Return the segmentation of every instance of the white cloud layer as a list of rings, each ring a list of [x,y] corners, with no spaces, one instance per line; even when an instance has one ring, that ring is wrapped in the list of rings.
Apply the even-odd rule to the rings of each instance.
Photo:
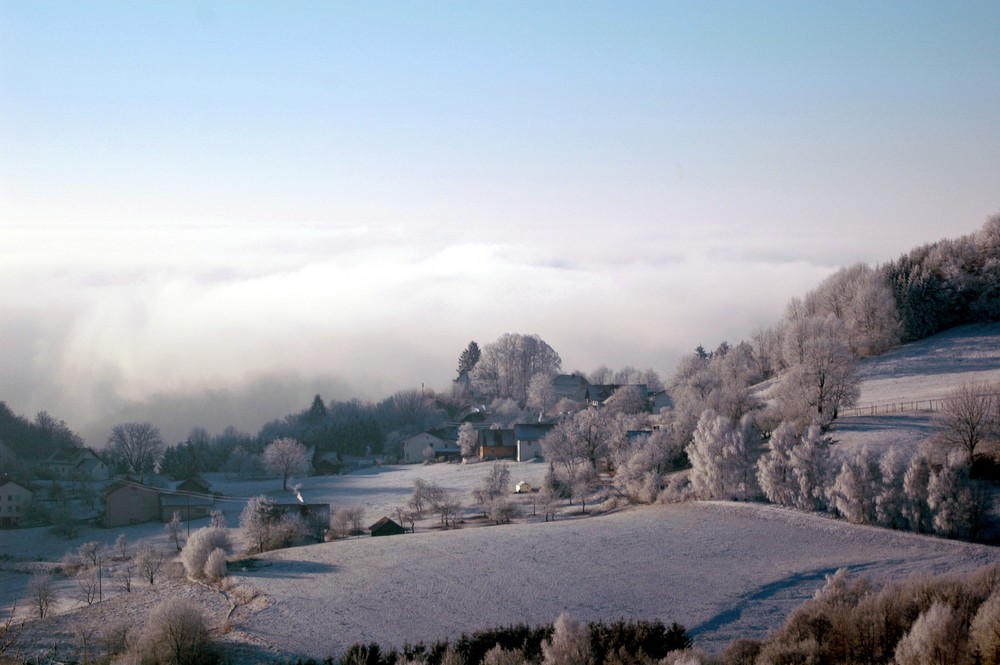
[[[378,399],[400,389],[422,385],[441,390],[448,386],[459,353],[471,338],[486,344],[506,332],[538,333],[559,351],[567,369],[591,370],[600,364],[651,367],[668,376],[678,357],[696,346],[747,337],[756,326],[775,323],[787,299],[816,283],[832,268],[800,261],[768,260],[709,241],[670,248],[636,245],[634,252],[610,249],[602,260],[596,243],[555,245],[451,241],[380,229],[311,225],[275,226],[94,226],[90,228],[16,227],[11,230],[19,251],[0,268],[0,294],[10,315],[2,333],[5,354],[0,374],[0,390],[12,408],[29,416],[42,408],[63,418],[97,444],[110,424],[136,414],[155,414],[170,438],[182,438],[194,424],[220,429],[229,423],[254,431],[263,421],[303,407],[316,391],[328,398]],[[272,405],[260,402],[273,383]],[[170,403],[181,411],[166,414],[161,407]],[[204,404],[219,403],[217,413]]]

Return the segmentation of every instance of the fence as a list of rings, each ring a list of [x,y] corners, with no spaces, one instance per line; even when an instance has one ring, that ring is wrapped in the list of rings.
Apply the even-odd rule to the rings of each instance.
[[[946,399],[934,399],[878,403],[854,406],[842,409],[841,416],[866,416],[885,415],[909,412],[924,411],[940,411]]]

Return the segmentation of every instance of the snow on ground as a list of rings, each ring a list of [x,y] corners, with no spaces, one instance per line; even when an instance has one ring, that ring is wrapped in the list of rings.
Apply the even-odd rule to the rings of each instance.
[[[393,644],[457,636],[461,632],[517,622],[551,622],[564,610],[582,619],[653,618],[685,624],[701,647],[717,652],[735,637],[760,636],[781,624],[789,612],[822,585],[824,576],[841,567],[882,580],[922,573],[961,572],[1000,562],[998,548],[859,526],[760,504],[694,503],[631,508],[585,519],[564,519],[577,509],[569,506],[555,524],[528,517],[511,526],[434,531],[436,517],[417,524],[417,534],[377,539],[361,538],[264,554],[250,570],[234,571],[231,582],[239,587],[226,595],[171,577],[151,587],[139,582],[134,591],[85,607],[71,577],[58,582],[62,598],[53,617],[27,623],[21,642],[50,657],[57,646],[79,645],[83,635],[123,623],[140,626],[152,605],[169,595],[184,594],[202,606],[216,630],[215,637],[233,649],[232,662],[255,662],[276,657],[335,656],[356,640]],[[939,400],[962,381],[1000,381],[1000,325],[958,328],[862,363],[861,406]],[[364,507],[367,525],[405,504],[418,477],[466,497],[490,470],[491,464],[437,464],[375,467],[346,475],[298,479],[305,502]],[[0,532],[0,616],[17,600],[19,616],[27,616],[25,601],[28,573],[92,539],[109,544],[123,531],[133,544],[143,538],[168,546],[162,524],[152,523],[116,529],[85,528],[77,537],[64,541],[42,528]],[[839,447],[904,445],[914,448],[934,433],[933,413],[910,406],[910,410],[840,418],[833,433]],[[295,495],[282,491],[280,479],[242,481],[208,474],[230,526],[236,526],[246,498],[264,493],[292,503]],[[543,463],[509,463],[512,484],[524,480],[538,484],[548,467]],[[240,597],[247,600],[230,615],[230,600]],[[472,524],[475,509],[468,507],[466,527]],[[208,521],[193,521],[192,530]]]
[[[1000,324],[980,324],[955,328],[923,340],[902,346],[888,353],[862,361],[860,368],[861,390],[858,405],[864,411],[866,407],[938,400],[943,399],[950,391],[963,382],[987,383],[1000,381]]]
[[[843,453],[863,446],[879,453],[891,446],[901,446],[914,451],[937,431],[931,406],[947,396],[949,392],[962,383],[1000,383],[1000,324],[962,326],[917,342],[900,347],[886,354],[862,361],[859,370],[861,382],[858,409],[847,409],[835,423],[832,435]]]
[[[688,626],[698,646],[717,652],[736,637],[761,637],[824,583],[824,576],[841,567],[879,579],[896,579],[919,573],[972,570],[1000,560],[1000,549],[859,526],[768,506],[715,503],[690,503],[644,507],[586,519],[350,540],[270,553],[261,557],[256,569],[235,577],[275,601],[268,608],[240,620],[235,628],[259,636],[281,654],[319,658],[338,654],[355,641],[401,644],[459,636],[461,632],[520,622],[552,622],[563,610],[581,619],[655,618]]]

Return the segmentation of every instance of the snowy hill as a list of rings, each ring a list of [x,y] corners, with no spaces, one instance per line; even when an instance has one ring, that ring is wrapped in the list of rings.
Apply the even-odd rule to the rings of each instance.
[[[902,346],[886,354],[864,360],[860,366],[861,389],[858,407],[847,409],[835,425],[834,436],[844,449],[865,446],[878,450],[890,445],[914,447],[933,434],[933,413],[950,391],[962,383],[1000,383],[1000,324],[962,326],[920,341]]]
[[[878,579],[898,579],[918,573],[961,572],[1000,562],[1000,549],[856,525],[766,505],[710,502],[632,507],[593,517],[570,519],[576,507],[569,507],[555,524],[529,518],[509,526],[434,531],[428,522],[414,534],[385,538],[362,538],[267,553],[249,570],[233,572],[230,583],[257,596],[230,615],[226,600],[218,593],[174,579],[85,608],[65,599],[54,618],[29,623],[23,637],[45,650],[55,643],[73,644],[81,625],[101,626],[127,619],[139,625],[156,600],[180,592],[199,603],[219,630],[216,638],[240,649],[233,662],[277,658],[336,656],[354,641],[375,641],[390,644],[454,637],[461,633],[503,624],[552,622],[563,610],[582,620],[630,618],[676,621],[688,627],[698,646],[716,652],[736,637],[760,637],[781,624],[788,613],[823,584],[824,576],[842,567]],[[862,366],[861,410],[838,421],[834,434],[841,447],[915,445],[932,433],[931,412],[917,403],[937,400],[962,381],[1000,381],[1000,325],[959,328],[867,361]],[[405,503],[417,477],[440,484],[450,491],[467,495],[489,471],[489,464],[380,467],[345,476],[305,478],[302,489],[308,501],[363,506],[369,523]],[[73,541],[55,540],[43,529],[4,534],[3,555],[14,559],[55,561],[68,549],[88,540],[112,541],[118,532],[90,528]],[[220,476],[212,484],[235,500],[225,504],[229,523],[235,525],[244,498],[261,492],[280,494],[281,481],[227,482]],[[27,576],[7,566],[0,573],[0,607],[23,598]],[[511,463],[512,481],[538,481],[547,465]],[[130,541],[149,538],[164,542],[161,525],[128,527]]]

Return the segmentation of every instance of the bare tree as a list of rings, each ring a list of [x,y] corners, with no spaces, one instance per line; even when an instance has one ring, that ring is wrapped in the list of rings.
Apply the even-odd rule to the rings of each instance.
[[[35,573],[30,577],[28,588],[31,599],[39,618],[43,618],[48,615],[57,598],[57,594],[54,586],[54,582],[52,576],[44,573]]]
[[[120,560],[126,560],[129,558],[128,553],[128,541],[125,533],[120,533],[116,538],[113,545],[113,550],[114,552]]]
[[[112,450],[125,464],[129,472],[139,475],[140,483],[144,478],[144,474],[152,471],[156,463],[163,453],[164,445],[158,428],[147,422],[130,422],[117,425],[112,429],[108,442]]]
[[[79,599],[87,605],[92,605],[98,598],[99,583],[98,572],[97,568],[91,568],[79,573],[76,577],[77,584],[79,589]]]
[[[144,543],[139,546],[136,556],[136,565],[140,573],[148,582],[150,586],[155,585],[155,580],[166,559],[163,550],[148,543]]]
[[[126,561],[115,569],[115,574],[120,588],[127,593],[131,592],[132,588],[132,581],[135,570],[135,564],[131,561]]]
[[[939,435],[942,443],[962,449],[974,462],[976,450],[985,438],[989,436],[994,425],[993,418],[997,400],[997,387],[982,383],[963,383],[952,391],[944,401],[937,420],[941,430]]]
[[[291,438],[281,438],[273,441],[265,448],[263,454],[264,462],[268,469],[282,476],[283,484],[283,490],[288,491],[288,481],[292,476],[307,473],[310,467],[310,461],[308,451],[305,446]]]
[[[17,641],[23,628],[23,621],[19,623],[15,623],[14,619],[17,608],[16,600],[10,608],[8,617],[0,624],[0,656],[6,653]]]

